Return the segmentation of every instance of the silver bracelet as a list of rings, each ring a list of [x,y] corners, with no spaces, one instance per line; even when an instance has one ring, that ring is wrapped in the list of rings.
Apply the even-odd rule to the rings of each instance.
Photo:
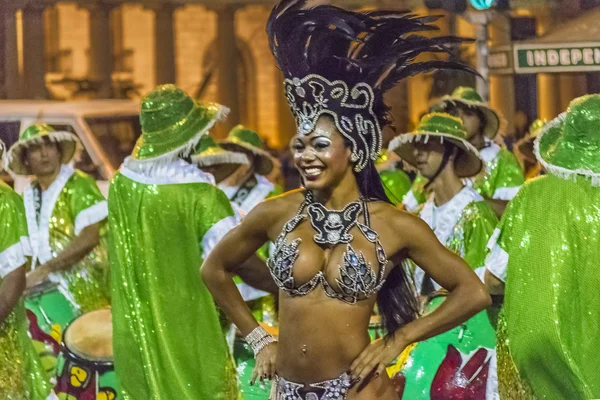
[[[246,342],[252,347],[255,357],[263,349],[268,345],[277,341],[274,336],[270,335],[262,326],[258,326],[249,334],[245,338]]]

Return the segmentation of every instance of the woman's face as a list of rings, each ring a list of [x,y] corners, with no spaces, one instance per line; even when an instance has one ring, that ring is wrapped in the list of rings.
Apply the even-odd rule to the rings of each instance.
[[[337,129],[332,119],[328,117],[321,117],[317,123],[315,129],[310,134],[301,136],[297,135],[291,140],[291,149],[294,159],[294,163],[300,174],[305,187],[309,190],[320,190],[337,186],[352,167],[350,160],[351,150],[345,143],[343,136]]]
[[[414,144],[414,153],[416,161],[416,166],[419,171],[425,178],[430,179],[434,177],[442,164],[445,150],[444,145],[438,140],[430,140],[426,143],[420,142]]]

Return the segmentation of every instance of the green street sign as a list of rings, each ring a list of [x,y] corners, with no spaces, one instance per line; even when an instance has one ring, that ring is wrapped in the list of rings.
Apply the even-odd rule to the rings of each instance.
[[[512,47],[509,45],[490,47],[487,59],[488,66],[490,74],[513,74],[513,66]]]
[[[600,71],[600,42],[593,42],[589,43],[576,43],[538,44],[515,44],[513,47],[514,51],[515,69],[515,73],[522,73],[571,72]]]

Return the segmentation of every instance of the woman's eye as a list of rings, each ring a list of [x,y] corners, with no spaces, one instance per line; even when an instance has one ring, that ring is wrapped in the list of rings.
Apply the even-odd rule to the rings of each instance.
[[[292,145],[292,150],[296,151],[300,151],[303,150],[304,146],[303,145],[299,143],[296,143]]]
[[[329,147],[330,143],[326,141],[319,141],[314,144],[316,145],[314,145],[316,149],[324,149]]]

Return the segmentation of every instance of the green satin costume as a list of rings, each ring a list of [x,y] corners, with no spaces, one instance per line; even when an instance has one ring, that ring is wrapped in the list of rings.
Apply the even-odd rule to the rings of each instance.
[[[529,181],[509,205],[490,245],[492,250],[487,262],[488,270],[505,282],[504,327],[506,337],[501,337],[510,353],[499,354],[499,376],[502,399],[527,399],[531,396],[520,382],[519,376],[528,383],[537,399],[600,399],[600,366],[597,353],[600,348],[600,276],[598,269],[600,262],[600,187],[594,187],[586,178],[564,179],[551,174]]]
[[[216,244],[236,223],[229,200],[214,184],[211,176],[181,160],[164,165],[153,165],[149,171],[135,169],[135,160],[127,159],[112,182],[109,197],[110,248],[112,277],[114,350],[116,372],[120,385],[120,394],[123,400],[205,400],[234,400],[238,398],[236,372],[219,321],[218,313],[213,298],[200,278],[200,267],[205,257]]]
[[[10,400],[44,400],[50,393],[50,385],[42,368],[37,353],[34,349],[33,344],[27,334],[27,323],[23,304],[20,300],[15,308],[0,325],[0,398]],[[26,220],[22,199],[8,185],[0,181],[0,281],[14,270],[27,263],[26,257],[30,251],[29,246]]]

